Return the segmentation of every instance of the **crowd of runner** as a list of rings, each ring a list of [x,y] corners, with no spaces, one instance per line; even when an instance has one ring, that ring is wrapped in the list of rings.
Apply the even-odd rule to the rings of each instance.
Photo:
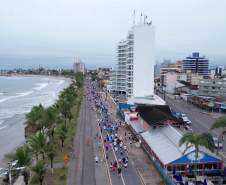
[[[98,139],[98,148],[101,148],[101,143],[102,141],[106,160],[107,161],[111,171],[114,173],[117,171],[119,176],[121,175],[121,170],[123,165],[126,172],[128,166],[128,162],[129,162],[127,155],[127,149],[126,145],[124,145],[121,137],[118,133],[118,128],[120,127],[125,128],[125,123],[120,120],[120,121],[116,120],[115,122],[113,119],[113,111],[109,112],[108,107],[109,107],[107,102],[105,98],[105,94],[102,94],[99,89],[99,88],[95,86],[94,82],[89,81],[91,80],[87,80],[85,81],[86,89],[84,93],[85,98],[90,101],[90,105],[91,109],[95,111],[97,115],[98,119],[97,118],[100,134],[97,133],[94,138],[94,140]],[[108,161],[109,157],[109,150],[113,150],[112,151],[116,157],[115,153],[120,153],[120,158],[110,162]],[[128,135],[125,131],[124,137],[125,141],[127,138],[130,140],[131,135],[129,132]],[[97,155],[95,158],[96,164],[98,164],[99,159]],[[87,138],[87,145],[89,145],[88,140]],[[105,134],[104,138],[101,137]]]

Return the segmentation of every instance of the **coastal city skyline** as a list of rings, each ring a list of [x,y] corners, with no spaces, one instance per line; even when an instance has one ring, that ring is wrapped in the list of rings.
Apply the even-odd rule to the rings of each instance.
[[[115,51],[116,45],[120,40],[126,36],[125,33],[128,28],[133,26],[133,16],[135,8],[135,22],[137,23],[140,19],[141,13],[148,16],[148,21],[152,21],[156,29],[156,52],[155,61],[161,62],[165,59],[169,59],[173,62],[181,60],[194,52],[198,52],[210,59],[210,68],[225,63],[224,48],[225,41],[223,36],[225,28],[223,23],[226,16],[223,10],[224,1],[218,1],[218,3],[212,1],[180,2],[173,1],[169,2],[165,1],[157,1],[151,2],[145,1],[141,3],[137,1],[131,2],[123,2],[116,1],[108,3],[99,0],[94,2],[83,1],[83,2],[64,1],[52,2],[45,2],[45,6],[41,1],[30,2],[25,0],[23,4],[15,1],[14,3],[8,2],[1,3],[0,10],[0,15],[2,18],[1,29],[0,59],[1,69],[26,68],[36,68],[40,65],[45,68],[61,68],[68,69],[72,68],[72,63],[80,57],[86,63],[88,68],[92,69],[100,67],[110,67],[115,66],[116,56]],[[48,7],[53,6],[51,10]],[[117,13],[114,9],[117,8]]]

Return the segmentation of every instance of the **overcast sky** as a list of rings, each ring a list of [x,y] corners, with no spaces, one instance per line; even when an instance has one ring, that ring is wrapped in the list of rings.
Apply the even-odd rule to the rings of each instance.
[[[46,64],[47,58],[51,58],[52,64],[58,64],[55,66],[72,66],[72,61],[79,58],[83,59],[87,67],[115,66],[116,52],[116,46],[117,42],[126,37],[128,30],[132,27],[133,19],[133,12],[135,8],[136,23],[139,20],[141,12],[148,16],[148,21],[152,21],[155,28],[156,36],[155,59],[160,62],[164,59],[170,59],[174,62],[188,56],[193,52],[196,51],[210,59],[210,65],[221,64],[226,64],[226,0],[78,0],[0,0],[0,67],[5,65],[4,61],[10,62],[14,63],[18,57],[20,62],[25,58],[33,58],[27,63],[36,63]],[[38,61],[34,60],[39,58],[45,58]],[[10,58],[13,60],[5,60]]]

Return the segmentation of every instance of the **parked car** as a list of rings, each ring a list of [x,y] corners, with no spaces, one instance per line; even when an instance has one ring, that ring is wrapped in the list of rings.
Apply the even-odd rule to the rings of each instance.
[[[215,148],[218,148],[218,141],[219,141],[219,149],[220,148],[224,147],[223,146],[221,142],[222,141],[217,140],[219,139],[215,137],[214,137],[211,139],[207,137],[208,138],[206,138],[208,142],[212,144]]]

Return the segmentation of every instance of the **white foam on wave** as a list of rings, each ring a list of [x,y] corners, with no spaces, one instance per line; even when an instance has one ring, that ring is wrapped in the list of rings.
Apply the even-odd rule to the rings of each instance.
[[[40,90],[44,88],[49,84],[47,83],[38,83],[34,85],[39,86],[31,89],[37,90]]]
[[[4,127],[0,127],[0,130],[8,127],[9,126],[2,126]]]
[[[16,93],[19,95],[15,96],[9,96],[5,98],[0,99],[0,103],[5,101],[8,100],[17,98],[29,95],[29,94],[33,93],[33,91],[29,91],[29,92],[20,93]]]

